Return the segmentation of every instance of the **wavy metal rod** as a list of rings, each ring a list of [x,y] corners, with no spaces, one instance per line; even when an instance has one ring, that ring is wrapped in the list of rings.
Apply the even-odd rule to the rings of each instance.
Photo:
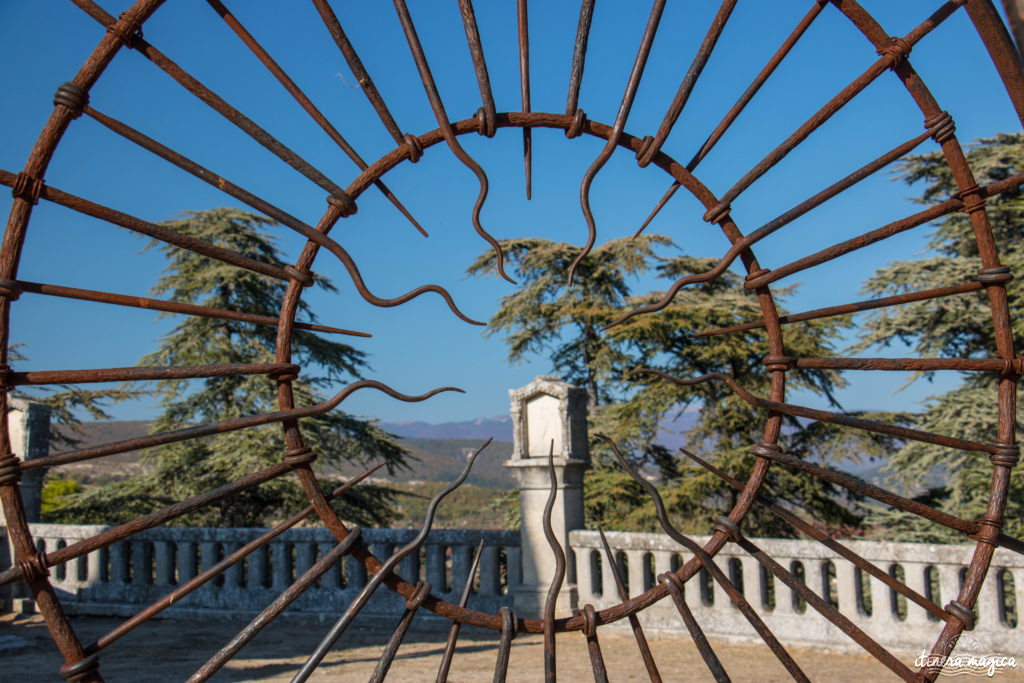
[[[660,524],[667,535],[688,549],[722,587],[736,606],[780,662],[795,680],[809,682],[808,678],[771,631],[764,623],[736,587],[721,570],[710,555],[696,542],[679,532],[670,522],[663,502],[657,488],[630,465],[613,440],[603,434],[597,433],[596,437],[602,439],[612,450],[616,458],[625,471],[645,490],[652,499]]]
[[[351,145],[312,102],[262,46],[220,0],[206,0],[211,7],[264,65],[307,113],[354,163],[362,171],[369,167]],[[379,179],[373,182],[377,188],[410,222],[425,238],[429,235],[388,187]]]
[[[444,683],[447,679],[462,623],[455,619],[452,623],[443,653],[441,662],[436,679],[437,683]],[[466,608],[479,565],[484,545],[485,539],[481,538],[468,573],[458,605],[459,607]]]
[[[692,173],[731,125],[785,57],[828,2],[828,0],[817,0],[808,12],[729,111],[687,165],[686,169]],[[681,186],[678,181],[674,181],[633,237],[640,235],[649,224]]]
[[[480,213],[487,196],[489,184],[486,174],[482,168],[461,146],[449,120],[410,14],[405,0],[394,0],[394,5],[418,70],[426,93],[445,141],[455,156],[476,175],[480,185],[479,193],[472,212],[472,221],[475,231],[490,244],[497,258],[497,270],[502,277],[511,283],[517,283],[504,272],[504,256],[499,242],[483,228],[480,222]]]
[[[580,189],[580,203],[588,228],[588,239],[583,249],[570,266],[568,276],[569,285],[572,284],[575,272],[579,265],[590,252],[596,240],[596,225],[590,205],[590,189],[595,176],[610,158],[618,144],[637,92],[665,5],[665,0],[655,0],[632,69],[612,130],[603,149],[584,175]]]
[[[428,505],[424,522],[419,534],[410,542],[393,553],[374,574],[338,620],[324,637],[300,670],[292,679],[292,683],[299,683],[306,681],[377,589],[403,559],[418,550],[426,539],[431,529],[436,511],[440,501],[465,481],[475,460],[494,439],[490,438],[471,455],[459,477],[435,495]]]
[[[383,383],[373,380],[360,380],[340,390],[334,397],[315,405],[289,409],[230,419],[147,436],[113,442],[103,445],[75,450],[23,462],[20,466],[23,470],[60,465],[156,446],[268,424],[319,416],[333,409],[354,392],[366,388],[373,388],[401,401],[410,402],[419,402],[445,391],[465,392],[456,387],[442,387],[418,396],[401,394]]]
[[[771,411],[846,426],[853,428],[886,435],[969,451],[982,452],[995,455],[1001,453],[1003,449],[1000,445],[987,444],[879,422],[767,399],[756,396],[742,388],[736,380],[723,373],[709,373],[690,379],[681,379],[650,368],[643,368],[629,372],[629,378],[644,374],[650,374],[684,387],[694,386],[715,380],[724,383],[738,396],[749,404]]]
[[[652,683],[661,683],[661,677],[642,628],[635,613],[630,613],[627,618],[646,668]],[[629,596],[619,568],[603,530],[600,526],[598,529],[607,562],[613,576],[620,599],[623,603],[628,600]]]
[[[550,492],[544,508],[543,520],[543,533],[555,559],[555,570],[547,592],[543,613],[544,627],[544,652],[545,682],[554,683],[556,679],[554,615],[558,594],[564,580],[566,569],[566,558],[563,550],[552,529],[551,520],[557,492],[557,480],[553,462],[554,440],[552,438],[549,453]]]
[[[455,305],[449,293],[438,285],[424,285],[396,298],[381,298],[369,291],[351,255],[336,241],[297,218],[231,182],[131,127],[86,105],[84,112],[107,128],[159,156],[212,186],[258,210],[327,250],[341,261],[359,293],[367,302],[380,307],[391,307],[399,305],[429,291],[439,294],[457,317],[472,324],[484,325],[465,316]],[[343,217],[355,212],[355,203],[350,201],[349,208],[342,212]]]

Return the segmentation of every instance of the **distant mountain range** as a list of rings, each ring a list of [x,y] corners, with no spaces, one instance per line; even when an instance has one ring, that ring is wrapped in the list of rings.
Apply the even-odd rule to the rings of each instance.
[[[419,421],[386,422],[378,423],[382,429],[402,437],[420,439],[476,439],[485,440],[492,437],[496,441],[513,442],[513,425],[511,416],[503,415],[489,418],[478,418],[464,421],[433,424]]]

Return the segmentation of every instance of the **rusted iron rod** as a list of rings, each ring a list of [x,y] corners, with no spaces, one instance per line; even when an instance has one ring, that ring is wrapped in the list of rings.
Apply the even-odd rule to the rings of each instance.
[[[517,18],[521,91],[522,112],[527,113],[531,112],[530,93],[529,31],[527,0],[517,0]],[[522,127],[526,190],[526,199],[530,201],[532,193],[532,127]]]
[[[471,455],[459,477],[435,495],[428,505],[423,524],[419,533],[414,539],[394,552],[373,575],[349,605],[345,612],[335,623],[292,679],[292,683],[301,683],[309,678],[337,640],[345,631],[382,583],[390,575],[401,560],[420,549],[431,529],[436,511],[440,501],[464,482],[473,464],[482,451],[491,443],[492,439],[488,439],[481,447]]]
[[[814,539],[886,585],[920,606],[940,620],[948,620],[951,616],[932,601],[918,593],[893,577],[887,572],[838,542],[822,530],[786,510],[765,495],[758,495],[754,501],[767,509],[794,529]],[[720,469],[682,447],[680,451],[698,464],[711,472],[737,491],[743,490],[743,484]]]
[[[758,635],[795,680],[810,683],[808,678],[737,588],[721,570],[710,555],[697,543],[681,533],[671,524],[659,492],[655,486],[632,467],[618,448],[617,444],[606,435],[598,433],[594,435],[608,444],[620,465],[648,494],[654,504],[659,523],[666,534],[693,554],[696,561],[700,563],[723,589]]]
[[[295,217],[240,187],[136,130],[90,107],[86,107],[83,111],[103,125],[206,182],[267,215],[329,251],[340,260],[351,278],[358,293],[371,304],[384,307],[399,305],[428,291],[433,291],[444,298],[450,309],[461,319],[472,324],[481,324],[468,318],[458,310],[447,291],[436,285],[425,285],[397,298],[381,298],[369,291],[364,282],[357,266],[349,253],[334,240]]]
[[[569,267],[568,280],[571,285],[577,267],[590,252],[596,240],[596,225],[590,203],[590,189],[596,175],[606,163],[618,145],[635,98],[665,6],[665,0],[654,0],[652,8],[616,117],[612,130],[601,152],[586,172],[581,182],[580,193],[580,203],[588,229],[588,239],[582,250]]]
[[[552,528],[551,518],[557,493],[557,481],[553,461],[554,439],[552,439],[549,453],[548,464],[550,487],[549,495],[545,505],[542,521],[543,533],[555,560],[554,572],[548,588],[543,609],[544,633],[544,654],[545,682],[550,683],[556,682],[556,650],[554,624],[554,615],[558,596],[565,577],[566,567],[566,559],[565,554]]]
[[[711,280],[718,277],[748,248],[803,215],[904,156],[932,136],[941,124],[936,124],[920,134],[868,163],[747,235],[736,240],[715,266],[701,273],[690,274],[676,280],[663,297],[659,301],[641,306],[613,322],[608,327],[616,325],[638,314],[658,311],[667,306],[682,287]],[[634,236],[639,235],[639,230]]]
[[[326,572],[361,543],[361,529],[353,526],[343,541],[336,546],[308,570],[256,617],[225,646],[212,657],[188,679],[188,683],[200,683],[207,680],[230,660],[264,628],[268,625],[309,588]]]
[[[444,683],[447,679],[462,623],[457,620],[453,620],[442,656],[441,662],[436,679],[437,683]],[[467,605],[479,565],[484,545],[483,537],[478,544],[458,605],[463,608]]]
[[[964,208],[964,199],[958,196],[954,196],[922,211],[863,234],[787,264],[757,277],[752,277],[745,283],[745,287],[752,289],[769,284],[796,272],[801,271],[878,242],[894,235],[930,222]],[[1007,178],[979,188],[976,196],[984,199],[1024,184],[1024,171]]]
[[[836,609],[811,590],[801,581],[780,565],[766,553],[740,533],[736,533],[732,540],[739,545],[769,571],[789,587],[800,595],[803,600],[899,677],[907,681],[918,681],[917,676],[908,667]]]
[[[283,268],[261,262],[183,234],[161,225],[149,222],[96,203],[47,185],[42,188],[40,197],[84,214],[94,217],[130,230],[228,264],[281,280],[287,281],[291,278]],[[0,184],[12,187],[17,176],[7,171],[0,170]]]
[[[108,368],[102,369],[40,371],[10,372],[5,382],[7,386],[87,383],[125,381],[137,381],[217,377],[261,374],[298,373],[302,366],[286,363],[225,364],[194,365],[193,366],[161,366]]]
[[[1007,373],[1021,374],[1023,359],[1019,356],[1012,360],[999,358],[797,358],[793,359],[794,367],[801,369],[877,370],[890,371],[914,371],[927,372],[939,370],[947,370]]]
[[[477,176],[480,189],[472,211],[472,222],[475,230],[491,247],[495,254],[497,270],[500,276],[512,283],[516,282],[504,272],[504,257],[500,244],[481,226],[480,213],[488,193],[488,178],[481,166],[468,154],[460,144],[449,120],[407,6],[404,0],[394,0],[394,6],[422,81],[427,96],[445,140],[454,155]]]
[[[938,26],[962,4],[965,0],[949,0],[905,36],[894,41],[890,50],[885,50],[871,66],[824,105],[784,141],[765,157],[720,198],[719,204],[708,213],[723,210],[747,188],[785,157],[844,106],[853,99],[879,76],[899,61],[918,42]]]
[[[651,369],[644,368],[634,371],[629,375],[651,374],[671,382],[679,386],[692,386],[712,381],[719,381],[725,384],[738,396],[749,404],[771,411],[845,426],[904,439],[918,441],[963,450],[996,454],[1001,451],[998,446],[933,433],[924,431],[850,416],[762,398],[745,390],[731,377],[723,373],[709,373],[691,379],[685,380]]]
[[[1008,33],[1007,28],[991,0],[967,0],[965,4],[967,12],[986,48],[1000,76],[1010,100],[1014,107],[1021,125],[1024,125],[1024,65],[1021,61],[1021,50],[1024,46],[1021,41],[1024,40],[1024,7],[1019,0],[1002,0],[1009,24],[1014,34],[1015,44]]]
[[[659,583],[666,587],[684,622],[698,651],[715,680],[720,683],[726,683],[731,680],[725,670],[687,604],[682,591],[682,582],[675,574],[668,572],[658,576]]]
[[[582,611],[584,618],[584,625],[582,632],[585,638],[593,672],[595,683],[608,683],[608,676],[597,633],[598,619],[596,612],[592,604],[586,604]]]
[[[353,75],[360,86],[385,127],[399,146],[408,144],[375,85],[341,26],[340,22],[327,0],[311,0],[325,25],[345,59]],[[414,160],[419,159],[418,152]]]
[[[573,56],[569,82],[566,110],[566,116],[572,116],[577,111],[590,31],[595,4],[595,0],[582,0],[576,36],[574,41]]]
[[[627,618],[646,668],[652,683],[661,683],[661,677],[642,628],[636,615],[631,612]],[[598,528],[607,563],[615,582],[617,591],[621,601],[625,602],[630,599],[619,568],[602,528]]]
[[[828,2],[828,0],[816,0],[810,9],[763,68],[688,163],[685,168],[691,173],[716,144],[771,75]],[[673,182],[637,231],[634,236],[639,236],[681,186],[677,180]]]
[[[510,656],[511,644],[517,633],[518,625],[518,620],[512,609],[506,606],[499,609],[500,624],[500,636],[493,680],[493,683],[505,683]]]
[[[364,160],[277,63],[220,0],[207,0],[213,9],[274,76],[296,101],[338,146],[345,152],[361,171],[369,167]],[[379,179],[373,183],[377,188],[410,222],[424,237],[429,235],[386,185]]]
[[[948,514],[926,505],[865,482],[855,477],[810,463],[782,452],[771,449],[760,449],[756,455],[805,472],[824,481],[841,486],[857,494],[872,498],[886,504],[914,514],[946,527],[970,536],[978,532],[979,525],[975,522],[967,521]]]
[[[419,581],[416,586],[413,596],[406,601],[406,608],[399,622],[391,636],[376,666],[369,679],[370,683],[384,683],[387,673],[415,615],[424,600],[431,592],[431,583]]]
[[[467,41],[477,79],[482,101],[482,109],[477,112],[480,119],[481,131],[488,137],[493,137],[496,130],[496,109],[481,40],[473,6],[471,0],[458,0],[459,9],[463,20]]]
[[[228,484],[171,505],[159,510],[140,516],[133,520],[108,529],[95,535],[54,551],[45,555],[47,566],[55,566],[105,547],[148,529],[158,526],[200,508],[241,492],[255,487],[290,471],[293,467],[287,463],[280,463],[242,477]]]
[[[637,155],[638,164],[642,167],[646,167],[660,151],[676,123],[713,51],[736,4],[736,0],[724,0],[714,18],[662,121],[652,141],[645,143],[641,153]]]
[[[439,388],[418,396],[410,396],[399,393],[382,383],[372,380],[359,380],[341,390],[332,398],[314,405],[224,420],[147,436],[113,442],[99,446],[75,450],[26,461],[20,465],[23,470],[60,465],[136,450],[263,425],[317,416],[332,410],[351,394],[363,388],[373,388],[401,401],[418,402],[444,391],[455,391],[463,393],[461,389],[450,387]]]
[[[109,304],[197,316],[239,321],[265,325],[277,326],[280,322],[278,318],[184,303],[83,289],[18,280],[5,280],[0,277],[0,286],[16,291]],[[371,334],[311,323],[293,322],[292,327],[296,329],[371,338]]]
[[[779,316],[778,321],[781,325],[866,311],[913,302],[945,297],[958,294],[980,291],[985,286],[977,281],[907,293],[811,310],[804,312]],[[692,339],[766,327],[763,318],[747,323],[705,331],[690,335]]]
[[[87,654],[98,652],[172,605],[179,602],[186,596],[222,573],[303,520],[314,512],[314,507],[309,505],[259,537],[249,542],[223,559],[191,579],[180,585],[160,599],[121,624],[85,648]],[[386,464],[382,462],[354,477],[324,496],[325,501],[331,501],[368,477]]]
[[[347,196],[344,190],[316,168],[278,140],[265,130],[229,104],[140,36],[134,39],[133,47],[188,91],[244,132],[255,141],[333,196],[341,198]],[[87,12],[107,27],[115,23],[115,19],[100,8],[91,0],[71,0],[80,7],[90,6],[96,9]],[[98,20],[101,15],[107,16],[102,20]]]

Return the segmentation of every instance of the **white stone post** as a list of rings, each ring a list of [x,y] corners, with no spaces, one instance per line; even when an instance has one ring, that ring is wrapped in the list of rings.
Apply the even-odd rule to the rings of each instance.
[[[50,423],[51,408],[46,405],[25,400],[9,397],[7,421],[12,451],[23,461],[44,457],[49,454]],[[42,481],[47,468],[35,468],[23,472],[18,484],[24,505],[26,520],[31,523],[40,521]],[[3,511],[0,505],[0,526],[7,526]]]
[[[519,482],[521,514],[522,582],[514,592],[514,607],[521,616],[541,616],[547,591],[554,574],[555,561],[543,531],[544,509],[550,492],[549,455],[553,444],[556,494],[551,521],[552,529],[566,556],[567,572],[556,605],[556,616],[568,616],[577,605],[575,556],[568,544],[569,532],[583,527],[583,474],[589,465],[587,430],[587,395],[584,389],[571,386],[555,377],[541,375],[524,388],[509,391],[514,429],[513,457],[504,464],[513,471]]]

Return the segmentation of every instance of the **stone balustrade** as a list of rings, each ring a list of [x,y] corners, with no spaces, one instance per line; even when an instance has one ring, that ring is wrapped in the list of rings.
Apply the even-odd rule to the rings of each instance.
[[[67,612],[75,614],[131,615],[267,531],[254,528],[224,528],[162,527],[147,530],[126,540],[51,569],[51,579]],[[300,528],[287,531],[207,583],[164,612],[164,616],[228,615],[235,616],[259,612],[337,543],[328,530],[320,528]],[[520,560],[519,533],[512,530],[433,530],[418,554],[413,554],[400,564],[398,573],[407,580],[423,579],[431,583],[435,595],[457,603],[479,542],[484,540],[476,590],[469,599],[469,607],[493,613],[510,602],[510,592],[518,585]],[[347,557],[324,574],[318,582],[293,603],[289,611],[331,618],[341,614],[368,579],[364,568],[353,558]],[[89,525],[31,524],[39,550],[51,552],[101,532],[108,527]],[[415,537],[417,529],[366,529],[362,538],[378,558],[385,558]],[[379,590],[364,611],[365,618],[398,616],[404,610],[404,600],[388,590]]]
[[[917,653],[930,649],[940,630],[937,618],[815,541],[752,538],[759,547],[790,572],[803,578],[810,589],[828,600],[868,635],[891,650]],[[858,646],[735,544],[727,544],[715,561],[784,644],[857,652]],[[974,545],[934,545],[910,543],[854,541],[844,545],[942,607],[955,597],[974,550]],[[978,624],[971,634],[986,651],[1018,656],[1024,654],[1024,625],[1011,625],[1024,608],[1024,558],[1004,549],[997,549],[986,581],[977,602]],[[658,574],[678,568],[692,556],[662,534],[610,532],[606,535],[631,596],[654,586]],[[702,571],[685,585],[685,599],[710,640],[753,641],[759,638],[720,586]],[[612,571],[606,560],[598,532],[577,530],[570,533],[570,545],[575,554],[579,607],[591,602],[598,609],[620,603]],[[639,615],[646,628],[685,630],[672,601],[664,599]],[[693,537],[701,545],[708,537]]]

